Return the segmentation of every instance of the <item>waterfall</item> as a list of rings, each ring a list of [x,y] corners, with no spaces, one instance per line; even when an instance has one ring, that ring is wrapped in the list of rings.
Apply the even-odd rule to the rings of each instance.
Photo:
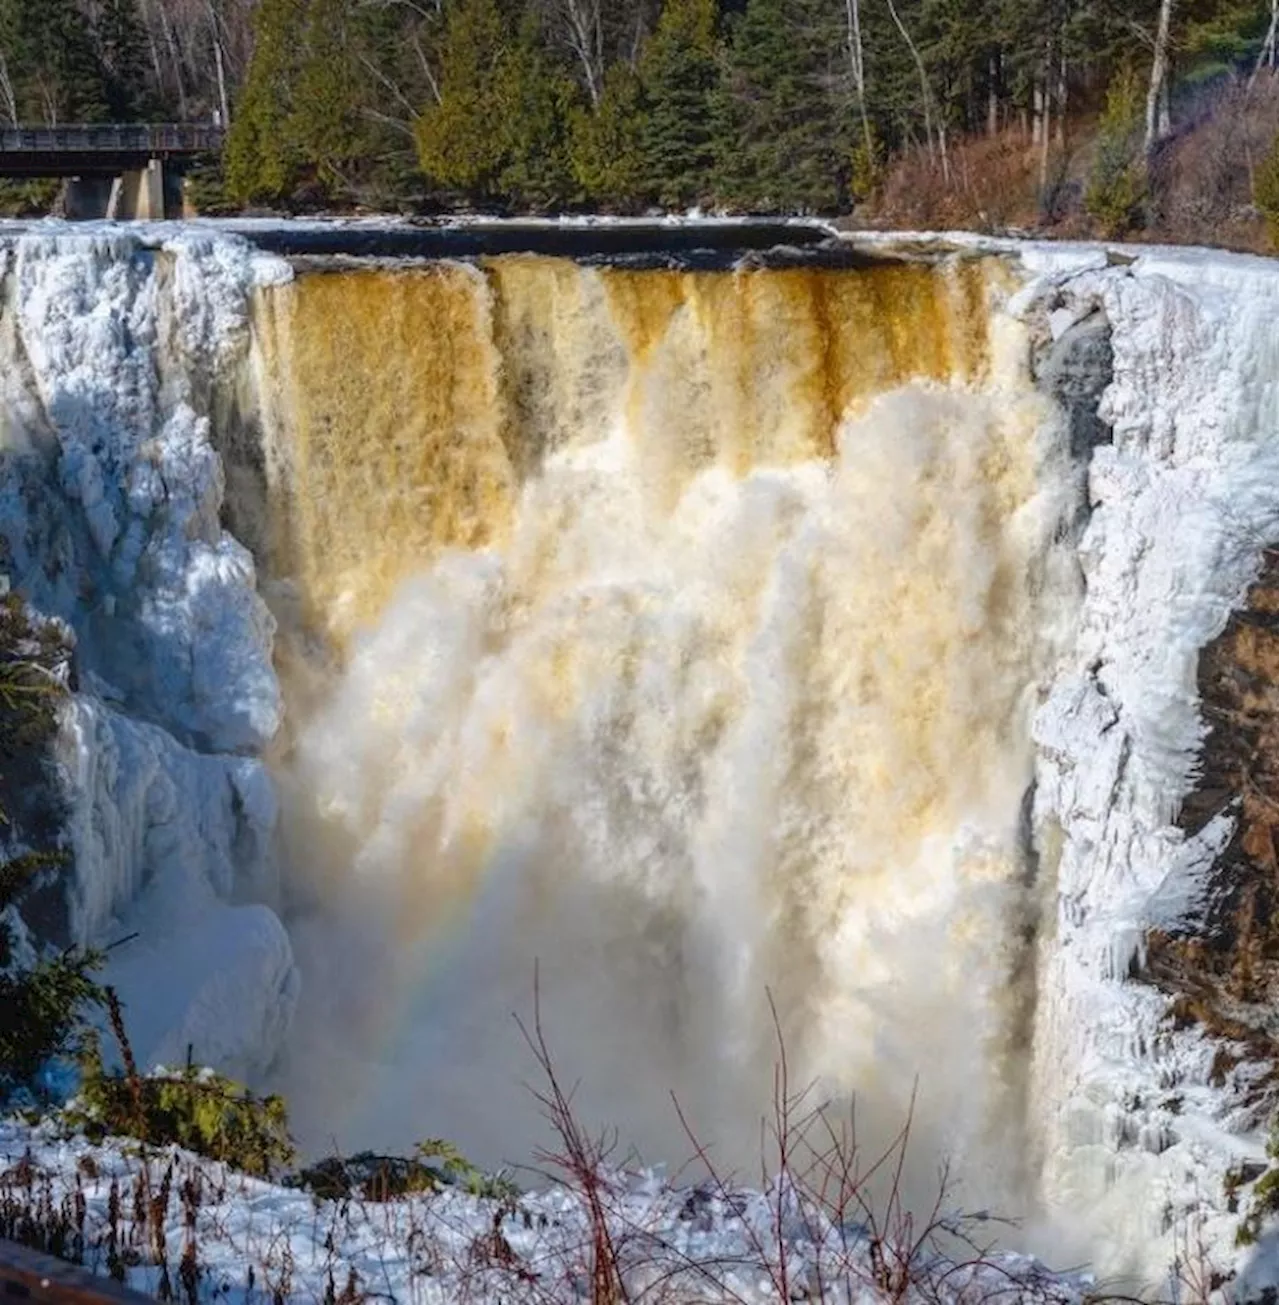
[[[1076,601],[1072,574],[1047,558],[1075,499],[1061,416],[1031,387],[1025,331],[1000,313],[1005,278],[993,263],[858,271],[624,272],[525,257],[482,265],[305,276],[259,296],[260,381],[275,407],[267,443],[283,451],[264,491],[286,536],[272,545],[303,591],[305,612],[344,650],[334,687],[297,727],[282,772],[294,862],[313,893],[293,933],[309,980],[283,1085],[318,1137],[403,1148],[423,1128],[444,1127],[488,1163],[525,1154],[539,1132],[513,1010],[527,1009],[536,962],[545,1015],[592,1117],[618,1123],[649,1158],[678,1161],[682,1142],[667,1093],[674,1090],[737,1166],[758,1163],[758,1119],[772,1086],[771,993],[794,1074],[833,1095],[858,1091],[870,1144],[900,1127],[917,1077],[921,1157],[951,1151],[1005,1192],[1019,1175],[1024,1079],[1013,1057],[1031,912],[1017,825],[1032,770],[1029,717],[1059,650],[1042,633]]]
[[[37,607],[75,631],[75,693],[64,714],[59,779],[73,861],[63,941],[106,942],[137,932],[110,960],[143,1059],[200,1058],[284,1090],[307,1148],[405,1147],[421,1136],[449,1136],[482,1163],[524,1159],[541,1136],[515,1013],[529,1017],[535,979],[549,1041],[590,1122],[615,1125],[647,1160],[678,1162],[688,1154],[669,1093],[723,1165],[755,1177],[781,1033],[792,1086],[856,1104],[868,1152],[914,1115],[909,1194],[931,1199],[939,1157],[953,1157],[962,1202],[1028,1214],[1032,1244],[1117,1270],[1158,1274],[1191,1221],[1218,1248],[1234,1235],[1222,1176],[1256,1151],[1261,1081],[1246,1062],[1222,1077],[1213,1036],[1170,1020],[1168,995],[1132,979],[1150,930],[1189,927],[1235,816],[1226,808],[1191,836],[1174,824],[1199,762],[1196,659],[1243,597],[1275,528],[1275,268],[1244,257],[976,241],[958,255],[883,259],[858,268],[745,264],[731,271],[595,266],[555,257],[288,263],[217,227],[69,228],[0,231],[0,573]]]
[[[990,259],[942,272],[927,266],[892,266],[856,272],[813,269],[704,273],[586,268],[563,259],[514,257],[462,264],[310,274],[259,292],[255,304],[258,388],[270,457],[263,487],[273,573],[290,576],[305,592],[309,620],[339,639],[382,609],[394,587],[443,547],[500,545],[508,536],[520,488],[551,454],[600,442],[624,419],[652,479],[674,502],[691,476],[712,463],[740,475],[757,465],[794,463],[831,455],[839,422],[855,406],[912,378],[964,384],[981,377],[988,365],[988,290],[995,294],[1002,270]]]

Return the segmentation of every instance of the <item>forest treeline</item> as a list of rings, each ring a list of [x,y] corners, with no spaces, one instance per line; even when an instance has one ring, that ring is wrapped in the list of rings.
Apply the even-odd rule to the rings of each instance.
[[[0,0],[0,111],[10,122],[150,119],[223,121],[230,128],[221,167],[206,178],[205,199],[235,205],[434,207],[481,205],[516,210],[600,209],[625,213],[698,206],[761,212],[834,213],[885,202],[885,195],[974,191],[975,159],[994,177],[972,203],[1000,207],[1000,170],[1012,167],[1043,211],[1075,200],[1109,229],[1141,224],[1151,200],[1151,158],[1210,111],[1254,115],[1240,164],[1266,207],[1274,115],[1276,0]],[[1083,132],[1089,141],[1087,165],[1072,154]]]

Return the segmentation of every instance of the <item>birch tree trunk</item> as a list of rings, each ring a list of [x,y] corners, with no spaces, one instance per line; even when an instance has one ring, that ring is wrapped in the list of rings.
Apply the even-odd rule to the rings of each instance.
[[[921,86],[926,141],[931,159],[934,155],[935,145],[931,95],[926,69],[918,49],[902,21],[892,0],[885,0],[894,24],[902,37],[910,52],[917,70]],[[942,162],[945,175],[947,169],[945,151],[945,143],[942,143]]]
[[[1173,0],[1161,0],[1161,4],[1155,40],[1151,75],[1146,102],[1146,118],[1144,148],[1149,152],[1158,138],[1160,123],[1160,100],[1167,73],[1168,45]]]
[[[187,97],[182,58],[168,14],[166,5],[161,3],[158,7],[161,28],[169,53],[179,104],[180,117],[184,120],[188,117]]]
[[[217,19],[211,0],[209,0],[208,10],[214,53],[216,77],[220,111],[220,124],[224,130],[230,128],[229,96],[227,91],[222,42]]]
[[[999,78],[998,74],[999,68],[998,57],[994,54],[990,57],[988,71],[987,133],[991,137],[997,134],[999,127]]]
[[[598,107],[603,87],[604,65],[604,44],[600,0],[561,0],[560,7],[569,47],[582,66],[587,91],[593,107]]]
[[[859,9],[859,0],[846,0],[847,39],[851,68],[862,129],[868,168],[873,164],[873,145],[866,105],[865,71]]]
[[[1039,166],[1038,171],[1038,190],[1043,195],[1047,181],[1052,112],[1052,99],[1050,91],[1052,68],[1052,49],[1050,43],[1046,41],[1041,81],[1042,89],[1041,93],[1042,111]]]
[[[1265,67],[1275,68],[1277,60],[1277,26],[1280,15],[1280,0],[1271,0],[1269,26],[1257,61],[1248,81],[1246,92],[1251,91],[1260,71]]]
[[[2,51],[0,51],[0,93],[3,97],[4,109],[10,123],[16,127],[19,123],[16,97],[5,59]]]
[[[1065,35],[1059,57],[1057,89],[1057,120],[1056,137],[1059,147],[1065,148],[1066,140],[1066,124],[1068,101],[1068,71]]]

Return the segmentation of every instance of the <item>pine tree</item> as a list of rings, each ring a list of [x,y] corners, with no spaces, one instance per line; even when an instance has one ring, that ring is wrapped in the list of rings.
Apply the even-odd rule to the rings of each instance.
[[[295,32],[297,67],[290,91],[290,111],[282,125],[290,145],[323,194],[339,193],[367,168],[367,162],[373,151],[373,132],[363,110],[368,78],[357,61],[363,42],[357,13],[346,0],[309,0],[301,29]]]
[[[0,0],[0,38],[20,120],[51,124],[100,120],[108,115],[108,99],[103,74],[87,25],[74,0]]]
[[[114,121],[144,121],[151,115],[155,106],[149,85],[145,33],[139,18],[135,0],[105,0],[93,33],[102,72],[107,115]]]
[[[851,105],[840,105],[835,95],[843,79],[838,11],[824,0],[750,0],[729,45],[722,83],[715,97],[718,197],[733,205],[766,211],[833,210],[847,193]]]
[[[568,200],[574,187],[569,154],[569,122],[576,98],[575,87],[545,53],[537,27],[528,21],[514,34],[495,0],[463,0],[450,16],[443,44],[439,102],[423,112],[416,129],[420,163],[428,179],[479,201],[503,200],[521,206],[546,207]]]
[[[449,16],[441,53],[439,102],[425,110],[416,126],[419,161],[428,178],[446,187],[455,188],[474,198],[487,198],[496,192],[504,154],[504,128],[499,109],[498,88],[507,41],[504,19],[495,0],[463,0]]]
[[[644,116],[642,136],[645,161],[646,188],[665,206],[683,207],[706,199],[711,192],[714,151],[711,104],[718,77],[717,14],[715,0],[668,0],[653,36],[648,40],[639,64]]]
[[[499,194],[508,202],[522,208],[546,209],[560,207],[572,198],[575,189],[570,153],[570,124],[581,94],[577,86],[552,62],[539,42],[537,28],[526,22],[518,41],[503,55],[497,85],[498,107],[502,123],[503,162],[497,180]]]

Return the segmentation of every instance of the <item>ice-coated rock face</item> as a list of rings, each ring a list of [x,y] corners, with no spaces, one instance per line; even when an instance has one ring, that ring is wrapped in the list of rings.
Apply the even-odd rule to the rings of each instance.
[[[253,558],[218,525],[223,487],[221,463],[209,440],[209,380],[245,347],[247,299],[253,276],[248,248],[233,240],[177,242],[159,251],[119,234],[23,236],[6,248],[3,402],[4,446],[28,451],[3,485],[5,534],[13,578],[40,608],[66,618],[78,634],[80,668],[100,678],[103,695],[118,697],[130,713],[153,720],[184,741],[205,750],[253,752],[270,740],[280,721],[280,698],[271,663],[272,619],[256,595]]]
[[[237,238],[181,233],[164,243],[106,227],[81,231],[49,224],[49,231],[0,236],[4,292],[0,316],[0,565],[39,609],[65,619],[75,632],[78,691],[66,714],[61,748],[75,868],[68,907],[74,939],[98,944],[135,931],[140,937],[113,954],[111,975],[127,1001],[139,1056],[180,1058],[191,1043],[197,1056],[248,1073],[274,1057],[298,984],[285,931],[267,907],[230,907],[228,902],[271,898],[276,810],[272,785],[258,755],[278,729],[282,703],[271,660],[273,621],[257,593],[253,558],[220,524],[224,473],[209,437],[213,384],[233,372],[247,345],[248,296],[258,276],[280,274]]]
[[[1277,538],[1277,293],[1274,266],[1261,259],[1187,254],[1144,254],[1133,266],[1048,276],[1077,315],[1100,305],[1111,325],[1114,374],[1098,409],[1113,438],[1092,453],[1088,490],[1092,512],[1078,548],[1086,589],[1074,649],[1038,714],[1036,816],[1043,864],[1054,880],[1053,926],[1042,941],[1032,1110],[1041,1123],[1045,1197],[1052,1211],[1080,1226],[1095,1257],[1104,1246],[1112,1266],[1158,1276],[1193,1227],[1225,1264],[1236,1220],[1223,1214],[1222,1176],[1234,1159],[1253,1158],[1241,1096],[1249,1070],[1214,1085],[1214,1043],[1197,1029],[1174,1030],[1166,995],[1130,979],[1147,931],[1179,925],[1198,904],[1204,873],[1232,835],[1233,812],[1224,810],[1190,838],[1175,826],[1179,806],[1191,788],[1203,733],[1195,679],[1200,648],[1221,631],[1259,569],[1262,547]]]

